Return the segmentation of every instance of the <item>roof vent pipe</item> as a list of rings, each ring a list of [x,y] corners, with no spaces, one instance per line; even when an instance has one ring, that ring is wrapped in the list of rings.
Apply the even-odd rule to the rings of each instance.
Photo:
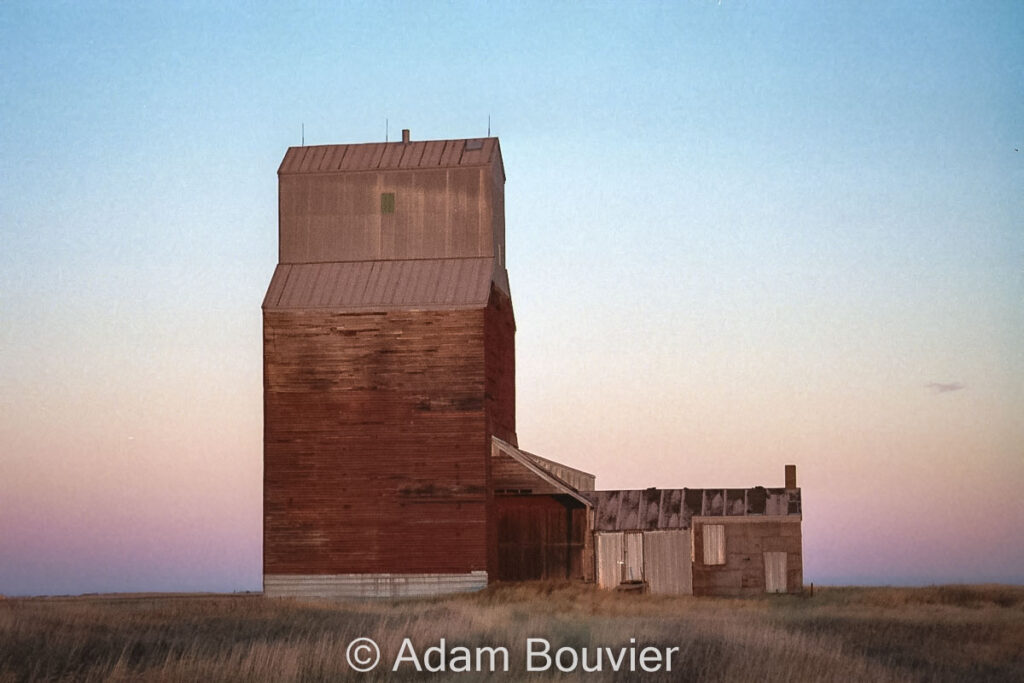
[[[409,143],[410,141],[410,130],[408,129],[403,129],[402,132],[402,142],[405,143]]]

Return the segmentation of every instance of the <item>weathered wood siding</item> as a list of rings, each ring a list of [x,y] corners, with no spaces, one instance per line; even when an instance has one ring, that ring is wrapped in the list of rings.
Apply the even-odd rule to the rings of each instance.
[[[690,531],[678,530],[652,531],[644,532],[644,577],[650,593],[675,595],[692,593],[691,548]]]
[[[586,535],[589,531],[586,526],[586,511],[580,504],[565,496],[534,495],[516,496],[499,496],[495,496],[498,530],[498,560],[497,579],[505,581],[552,579],[583,579],[583,555]]]
[[[642,532],[624,532],[624,572],[623,577],[625,581],[642,581],[644,561],[643,556],[644,549]]]
[[[264,574],[461,573],[488,569],[487,504],[489,451],[484,309],[451,311],[395,311],[373,314],[348,314],[317,311],[264,311],[265,458],[264,475]]]
[[[785,591],[795,593],[803,590],[801,520],[799,516],[790,515],[785,517],[736,517],[694,518],[693,529],[694,538],[693,591],[694,595],[719,595],[732,596],[764,593],[768,587],[764,553],[785,553]],[[710,565],[705,562],[704,549],[705,525],[723,525],[725,535],[725,564]]]
[[[513,445],[517,445],[516,427],[515,356],[515,323],[511,298],[498,288],[492,286],[489,303],[484,312],[485,376],[485,403],[488,433]]]
[[[505,224],[495,225],[497,211],[503,211],[503,177],[493,165],[477,167],[323,173],[281,174],[279,185],[279,263],[298,263],[449,258],[497,256]],[[381,206],[384,193],[394,195],[393,211],[385,212]]]
[[[612,589],[622,582],[624,561],[624,532],[611,532],[609,533],[595,533],[596,558],[596,580],[599,588]]]

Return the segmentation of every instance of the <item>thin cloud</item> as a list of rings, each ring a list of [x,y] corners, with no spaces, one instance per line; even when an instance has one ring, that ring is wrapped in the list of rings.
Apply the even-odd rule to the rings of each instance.
[[[924,385],[935,393],[943,393],[952,392],[964,389],[965,385],[959,382],[942,383],[940,382],[932,382]]]

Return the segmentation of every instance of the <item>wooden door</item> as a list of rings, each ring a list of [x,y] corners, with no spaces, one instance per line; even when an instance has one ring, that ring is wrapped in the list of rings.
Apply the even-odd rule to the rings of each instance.
[[[765,552],[764,556],[766,592],[773,593],[783,593],[787,592],[787,554],[784,552]]]
[[[624,536],[624,548],[625,552],[624,561],[623,581],[642,581],[644,577],[643,574],[643,532],[627,532]]]
[[[597,583],[600,588],[612,589],[619,585],[621,581],[623,565],[623,533],[596,533],[597,577]]]

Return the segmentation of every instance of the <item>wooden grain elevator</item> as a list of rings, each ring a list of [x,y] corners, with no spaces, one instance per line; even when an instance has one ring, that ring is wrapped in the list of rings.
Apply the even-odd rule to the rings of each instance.
[[[478,589],[497,574],[498,546],[491,468],[492,439],[515,446],[514,319],[504,256],[504,168],[497,138],[412,142],[404,130],[402,142],[290,147],[279,168],[279,259],[263,304],[264,380],[264,592],[269,595],[382,596],[418,595]]]
[[[761,590],[798,591],[802,585],[799,490],[787,469],[786,489],[595,491],[595,476],[518,448],[515,411],[515,324],[505,257],[504,168],[497,138],[413,141],[405,130],[401,142],[292,147],[279,166],[279,255],[263,304],[264,453],[263,594],[303,597],[402,597],[478,590],[492,580],[579,579],[611,588],[638,578],[657,593],[735,594]]]

